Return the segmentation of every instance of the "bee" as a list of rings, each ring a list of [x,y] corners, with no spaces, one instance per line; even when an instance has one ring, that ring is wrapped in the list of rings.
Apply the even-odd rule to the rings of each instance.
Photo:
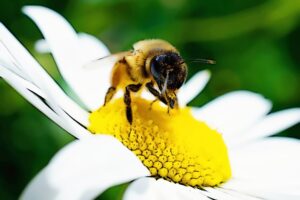
[[[131,104],[131,93],[137,93],[141,88],[146,87],[150,93],[156,97],[156,99],[167,105],[169,110],[169,108],[173,109],[178,107],[178,102],[176,94],[179,88],[182,86],[186,79],[187,75],[187,66],[183,59],[176,48],[166,41],[158,39],[152,39],[148,40],[143,40],[138,42],[133,45],[133,50],[124,52],[118,53],[118,58],[112,69],[111,76],[111,86],[109,87],[105,96],[104,106],[112,99],[116,92],[120,89],[124,91],[124,103],[126,107],[126,114],[127,120],[131,125],[133,120]]]
[[[133,45],[133,50],[119,53],[111,55],[117,57],[111,72],[111,84],[106,93],[103,106],[109,103],[119,89],[124,90],[124,103],[126,107],[126,114],[127,120],[131,125],[133,120],[131,104],[131,93],[136,93],[141,90],[141,88],[146,87],[151,94],[158,100],[167,105],[168,109],[177,109],[178,107],[177,92],[184,83],[187,77],[188,70],[185,62],[176,48],[166,41],[159,39],[150,39],[144,40],[138,42]]]

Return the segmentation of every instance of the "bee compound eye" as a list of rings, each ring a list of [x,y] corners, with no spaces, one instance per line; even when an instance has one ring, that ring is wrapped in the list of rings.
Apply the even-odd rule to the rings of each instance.
[[[155,79],[160,79],[162,75],[163,70],[164,56],[160,55],[161,56],[155,56],[152,60],[150,64],[150,70],[152,74]]]

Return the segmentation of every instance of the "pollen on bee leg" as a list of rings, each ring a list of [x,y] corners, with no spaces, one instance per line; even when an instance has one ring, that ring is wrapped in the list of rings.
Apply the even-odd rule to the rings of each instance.
[[[170,115],[165,112],[165,108],[157,104],[153,105],[151,110],[148,109],[151,102],[145,100],[134,96],[132,100],[133,121],[131,126],[127,121],[126,116],[125,106],[122,98],[110,101],[106,106],[91,113],[89,130],[95,133],[106,133],[114,136],[136,155],[149,170],[152,176],[158,178],[163,178],[167,180],[186,185],[195,187],[210,186],[215,186],[229,179],[231,175],[231,170],[226,147],[221,134],[207,126],[205,123],[198,121],[191,115],[190,109],[186,108],[174,110]]]

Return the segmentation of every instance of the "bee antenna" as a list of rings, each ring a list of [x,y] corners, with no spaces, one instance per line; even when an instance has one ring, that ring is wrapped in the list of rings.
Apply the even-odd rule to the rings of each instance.
[[[208,59],[203,59],[197,58],[199,59],[192,59],[189,61],[194,62],[205,64],[216,64],[216,61]]]

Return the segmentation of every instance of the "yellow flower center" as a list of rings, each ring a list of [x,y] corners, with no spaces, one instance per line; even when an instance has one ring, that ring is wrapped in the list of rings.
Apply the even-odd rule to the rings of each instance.
[[[112,135],[119,140],[138,157],[149,170],[154,177],[160,178],[190,186],[215,186],[229,179],[231,175],[231,170],[226,147],[222,137],[217,131],[210,128],[203,122],[198,121],[192,116],[189,108],[185,108],[177,110],[171,110],[170,114],[167,113],[166,108],[157,103],[150,108],[150,102],[137,97],[132,99],[133,121],[132,126],[127,122],[125,111],[125,106],[123,102],[123,98],[117,99],[112,101],[105,106],[91,113],[89,130],[95,133],[104,133]]]

